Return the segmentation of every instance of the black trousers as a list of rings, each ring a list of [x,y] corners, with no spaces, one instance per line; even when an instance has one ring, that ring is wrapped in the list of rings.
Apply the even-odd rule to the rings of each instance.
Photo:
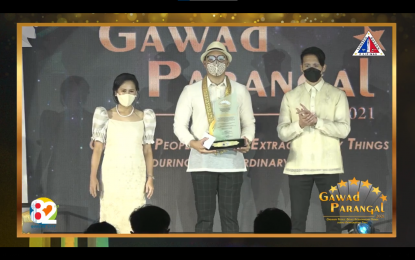
[[[213,222],[216,209],[216,195],[218,196],[219,214],[220,214],[222,233],[239,233],[239,226],[237,217],[240,201],[240,194],[243,181],[243,172],[228,172],[224,173],[208,172],[191,172],[194,191],[197,216],[197,222],[195,228],[195,233],[211,233],[213,230]]]
[[[315,182],[319,192],[327,192],[329,195],[329,190],[339,182],[339,174],[315,174],[311,175],[289,175],[289,183],[291,203],[291,211],[292,233],[305,233],[307,216],[310,203],[311,194],[314,182]],[[339,209],[337,208],[331,213],[330,201],[321,201],[321,205],[324,216],[339,216]],[[334,221],[326,221],[326,233],[341,233],[341,225]]]

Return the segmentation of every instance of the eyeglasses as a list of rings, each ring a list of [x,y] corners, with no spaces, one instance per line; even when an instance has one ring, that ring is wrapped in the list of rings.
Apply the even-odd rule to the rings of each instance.
[[[208,63],[212,63],[217,60],[222,63],[226,61],[226,59],[227,61],[226,56],[222,55],[214,56],[215,55],[210,55],[206,57],[206,59]]]

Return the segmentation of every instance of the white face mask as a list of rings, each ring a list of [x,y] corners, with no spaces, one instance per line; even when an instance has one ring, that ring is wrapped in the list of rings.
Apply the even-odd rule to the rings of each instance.
[[[135,95],[129,94],[125,94],[121,95],[117,94],[117,97],[120,104],[126,107],[130,106],[133,102],[136,97]]]
[[[226,67],[225,63],[220,63],[216,61],[215,62],[207,64],[207,69],[208,73],[212,75],[213,76],[219,76],[221,75],[225,72],[226,68]]]

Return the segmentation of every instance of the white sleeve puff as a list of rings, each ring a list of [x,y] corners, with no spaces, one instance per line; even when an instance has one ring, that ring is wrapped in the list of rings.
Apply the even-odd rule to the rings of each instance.
[[[156,125],[156,116],[153,110],[149,109],[146,109],[143,111],[144,115],[143,119],[144,123],[144,127],[143,144],[154,144],[154,137]]]
[[[91,140],[96,141],[100,141],[98,142],[105,143],[106,141],[106,135],[108,123],[109,119],[107,110],[103,107],[97,107],[95,110],[93,117],[92,134]]]

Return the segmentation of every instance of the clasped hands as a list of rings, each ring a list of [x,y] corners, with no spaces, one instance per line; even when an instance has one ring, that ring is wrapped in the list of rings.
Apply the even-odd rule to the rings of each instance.
[[[297,112],[298,115],[299,113],[299,124],[301,128],[304,128],[306,126],[314,126],[317,122],[317,116],[306,108],[303,104],[300,104],[302,108],[301,109],[296,108]]]

